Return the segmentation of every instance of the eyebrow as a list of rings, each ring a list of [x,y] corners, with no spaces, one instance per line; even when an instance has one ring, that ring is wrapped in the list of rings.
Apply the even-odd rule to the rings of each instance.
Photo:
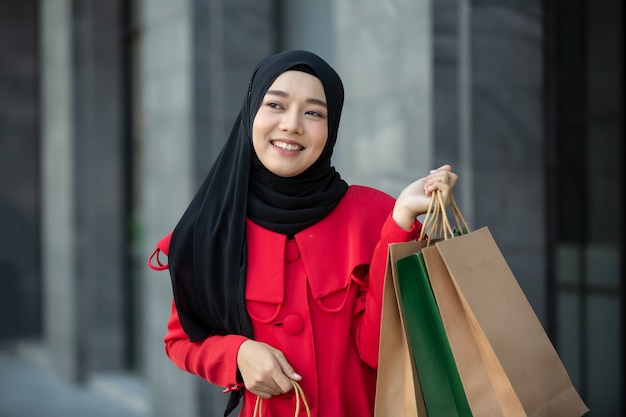
[[[289,94],[281,90],[268,90],[265,95],[269,94],[281,97],[288,98]],[[327,108],[327,104],[325,101],[315,98],[309,98],[305,101],[312,104],[314,104],[319,105]]]

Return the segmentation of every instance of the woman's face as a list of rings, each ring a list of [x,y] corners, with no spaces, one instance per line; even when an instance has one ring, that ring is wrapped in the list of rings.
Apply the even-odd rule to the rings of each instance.
[[[328,112],[325,93],[321,81],[316,77],[304,72],[291,70],[283,73],[275,80],[266,93],[253,121],[252,133],[253,147],[259,159],[266,168],[275,174],[284,177],[296,176],[311,166],[321,155],[328,138]]]

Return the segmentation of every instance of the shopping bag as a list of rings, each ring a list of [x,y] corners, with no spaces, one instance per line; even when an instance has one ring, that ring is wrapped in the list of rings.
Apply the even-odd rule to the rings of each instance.
[[[464,306],[444,262],[436,247],[427,247],[422,250],[422,254],[429,273],[432,289],[438,304],[440,313],[464,388],[473,416],[508,417],[525,417],[526,414],[511,384],[486,340],[481,335],[471,315],[466,313]]]
[[[505,375],[497,370],[491,369],[490,365],[497,365],[497,361],[488,361],[492,356],[482,354],[472,328],[472,324],[465,314],[447,269],[436,247],[429,245],[421,250],[418,256],[423,261],[437,306],[449,347],[453,354],[457,370],[462,382],[465,395],[474,416],[508,417],[525,415],[522,407]],[[428,231],[429,236],[434,235],[444,240],[469,232],[469,227],[457,206],[454,197],[450,196],[450,206],[455,222],[455,229],[449,222],[441,194],[437,193],[433,197],[424,223],[423,234]]]
[[[481,355],[495,358],[501,369],[500,374],[506,376],[526,415],[534,417],[553,416],[581,416],[588,411],[574,387],[559,357],[487,228],[486,227],[459,237],[439,242],[435,245],[449,273],[468,319],[472,325],[477,342],[482,348]],[[447,311],[445,307],[440,307],[445,324]],[[434,284],[435,295],[438,287]],[[457,352],[464,348],[458,346]]]
[[[422,253],[415,253],[397,261],[397,272],[394,276],[394,283],[399,294],[401,315],[404,319],[410,347],[417,371],[428,417],[472,417],[472,415],[449,343],[443,323],[431,287]]]
[[[482,388],[495,394],[502,414],[487,414],[492,415],[540,417],[579,417],[589,411],[574,387],[557,353],[501,253],[488,228],[484,227],[464,235],[436,242],[434,246],[423,252],[443,321],[470,403],[475,397],[474,393]],[[435,249],[446,268],[450,280],[458,297],[467,324],[464,331],[470,330],[485,367],[482,371],[474,371],[464,368],[469,362],[464,356],[468,351],[467,346],[454,328],[457,319],[441,294],[439,281],[442,276],[432,260],[436,258]],[[492,384],[472,385],[477,381],[466,375],[477,376],[486,371]]]
[[[389,245],[382,309],[379,362],[375,403],[375,417],[398,417],[402,416],[417,417],[428,416],[419,377],[407,334],[405,319],[403,315],[400,294],[398,287],[398,278],[397,261],[412,254],[418,253],[423,248],[435,242],[437,238],[441,236],[439,210],[436,209],[442,200],[433,198],[426,215],[419,240],[415,242],[398,243]]]
[[[418,251],[426,245],[425,241],[389,244],[385,281],[383,293],[379,358],[375,400],[375,417],[423,417],[427,415],[415,366],[410,350],[393,278],[397,270],[396,261]]]

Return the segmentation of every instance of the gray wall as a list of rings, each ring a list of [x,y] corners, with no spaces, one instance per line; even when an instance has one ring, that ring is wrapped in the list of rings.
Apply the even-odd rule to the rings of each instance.
[[[367,185],[379,188],[395,196],[409,183],[428,173],[432,165],[432,47],[431,6],[430,1],[357,2],[345,0],[337,0],[334,5],[336,65],[344,81],[346,92],[346,99],[339,139],[336,148],[336,159],[339,170],[348,182]]]
[[[276,26],[278,35],[277,44],[280,50],[304,49],[315,53],[327,60],[331,66],[335,66],[335,33],[334,0],[317,0],[313,2],[305,0],[278,0],[277,17],[281,23]]]
[[[471,111],[473,170],[474,227],[488,226],[540,319],[546,324],[546,229],[546,190],[545,153],[547,145],[545,134],[543,92],[543,52],[542,3],[537,0],[520,2],[473,2],[471,21]]]

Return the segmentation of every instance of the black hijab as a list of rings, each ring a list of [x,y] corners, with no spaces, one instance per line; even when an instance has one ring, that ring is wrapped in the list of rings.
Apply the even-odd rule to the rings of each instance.
[[[291,236],[322,219],[338,204],[348,187],[331,165],[331,158],[337,135],[343,102],[343,85],[337,73],[323,60],[315,54],[304,51],[288,51],[266,58],[257,65],[249,82],[247,96],[225,145],[173,232],[169,249],[168,260],[175,303],[181,324],[191,341],[199,341],[214,334],[238,334],[253,338],[252,326],[245,307],[246,251],[245,217],[268,229]],[[328,109],[328,140],[320,157],[309,169],[294,177],[281,177],[272,173],[263,166],[253,150],[251,133],[253,120],[267,90],[280,74],[290,69],[304,71],[317,77],[323,85]],[[226,416],[236,404],[232,396]]]

